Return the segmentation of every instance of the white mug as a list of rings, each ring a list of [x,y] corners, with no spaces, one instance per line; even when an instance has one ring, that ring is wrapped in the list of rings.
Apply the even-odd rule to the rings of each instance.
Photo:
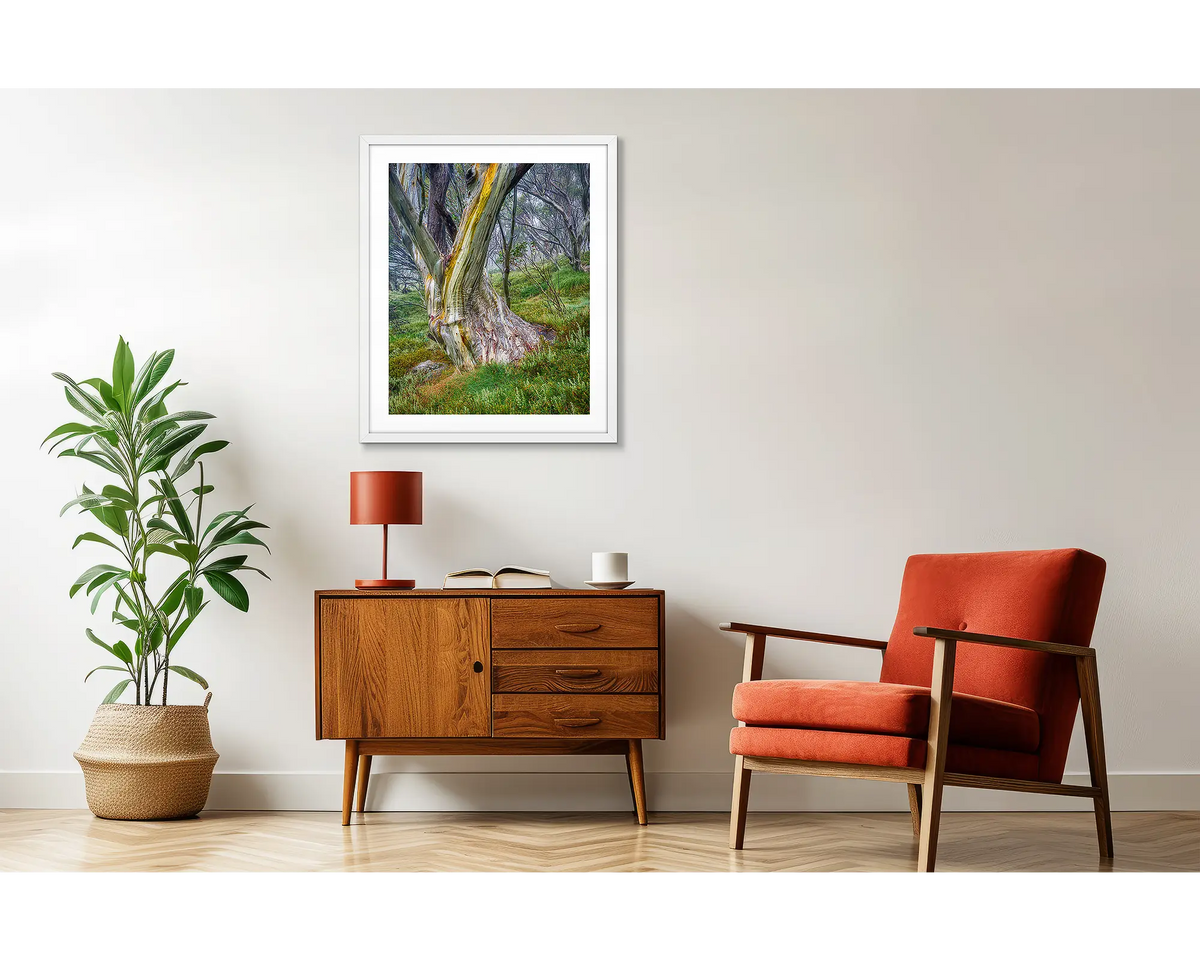
[[[624,582],[629,580],[628,573],[628,554],[612,552],[593,552],[592,557],[592,581],[597,582]]]

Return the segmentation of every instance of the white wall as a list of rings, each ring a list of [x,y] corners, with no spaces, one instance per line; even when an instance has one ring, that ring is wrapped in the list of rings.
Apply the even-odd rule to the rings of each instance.
[[[1110,562],[1096,635],[1116,805],[1200,806],[1200,744],[1195,709],[1200,654],[1196,508],[1200,214],[1200,95],[1192,93],[319,91],[313,92],[0,93],[0,398],[6,415],[0,474],[3,693],[0,701],[0,805],[81,804],[81,781],[72,757],[105,686],[81,677],[104,656],[83,639],[87,605],[66,590],[93,555],[68,548],[85,521],[56,516],[81,479],[80,464],[45,457],[38,442],[70,414],[51,370],[104,375],[118,332],[137,352],[175,346],[187,404],[218,413],[214,434],[233,443],[214,463],[219,501],[230,506],[256,501],[271,530],[270,582],[254,582],[249,616],[215,605],[185,642],[187,663],[213,681],[218,805],[336,806],[341,744],[313,741],[311,591],[344,585],[376,569],[379,531],[347,524],[347,472],[371,467],[425,471],[426,525],[396,532],[392,565],[433,586],[448,568],[513,561],[548,566],[563,583],[582,582],[593,550],[628,550],[638,584],[667,590],[669,739],[646,745],[653,803],[663,809],[727,805],[729,693],[741,670],[738,640],[714,628],[729,617],[886,637],[909,553],[1082,545]],[[357,148],[361,133],[614,133],[620,136],[621,444],[614,446],[361,446],[357,440]],[[629,803],[620,762],[611,758],[380,760],[384,778],[379,802],[394,807],[620,807]],[[754,802],[779,807],[898,806],[899,788],[764,777]],[[774,641],[767,675],[875,677],[875,655]],[[950,802],[1005,806],[1014,798],[952,791]],[[1087,769],[1077,742],[1067,770]]]

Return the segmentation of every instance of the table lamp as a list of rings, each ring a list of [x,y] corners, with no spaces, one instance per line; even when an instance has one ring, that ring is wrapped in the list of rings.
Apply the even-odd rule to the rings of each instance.
[[[383,524],[383,566],[381,579],[355,580],[357,589],[414,589],[416,580],[408,579],[402,580],[388,579],[388,525],[393,524],[422,524],[422,473],[403,471],[363,471],[350,473],[350,524]]]

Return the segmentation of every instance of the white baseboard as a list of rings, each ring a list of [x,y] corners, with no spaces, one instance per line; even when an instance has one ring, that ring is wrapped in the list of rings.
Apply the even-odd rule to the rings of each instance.
[[[506,773],[502,772],[380,772],[372,777],[369,805],[372,810],[424,811],[624,811],[632,806],[625,772]],[[753,780],[750,809],[758,811],[906,811],[906,794],[901,785],[881,782],[759,774]],[[244,773],[216,772],[207,809],[226,810],[337,810],[341,804],[341,773]],[[1113,810],[1200,810],[1200,774],[1110,774]],[[729,811],[731,773],[647,773],[649,808],[661,811]],[[86,806],[81,772],[0,772],[0,808],[72,809]],[[946,810],[1006,811],[1011,810],[1090,810],[1088,800],[947,787],[944,801]],[[1086,777],[1067,775],[1067,782],[1086,783]]]

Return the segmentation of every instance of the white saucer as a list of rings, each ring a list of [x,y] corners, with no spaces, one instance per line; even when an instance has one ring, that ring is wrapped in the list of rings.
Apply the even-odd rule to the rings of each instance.
[[[593,581],[585,581],[586,584],[596,589],[610,589],[614,590],[625,589],[636,581],[615,581],[611,582]]]

